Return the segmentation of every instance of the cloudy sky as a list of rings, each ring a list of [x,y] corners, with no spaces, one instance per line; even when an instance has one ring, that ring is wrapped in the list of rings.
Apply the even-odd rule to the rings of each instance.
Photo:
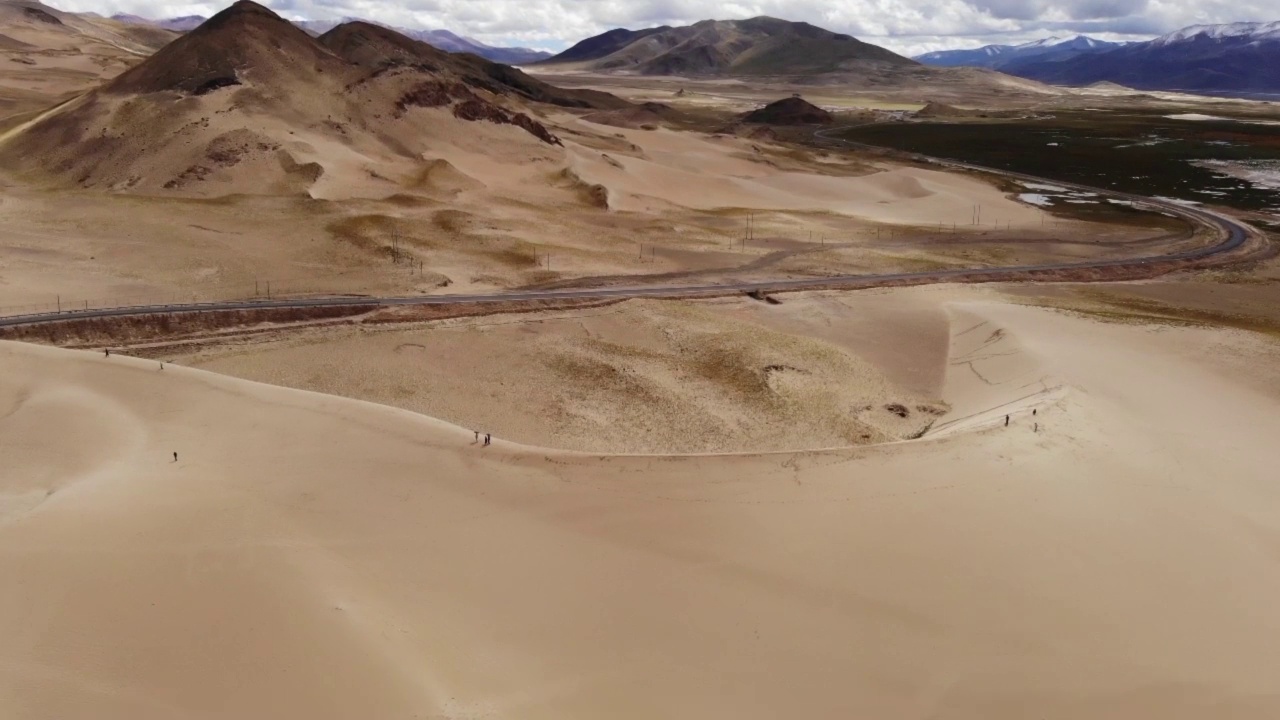
[[[689,23],[707,18],[730,19],[765,15],[808,22],[912,55],[933,50],[972,47],[990,43],[1014,43],[1056,35],[1086,34],[1104,39],[1144,39],[1192,24],[1280,20],[1280,2],[1272,0],[751,0],[448,0],[258,0],[290,19],[334,19],[358,17],[415,29],[448,29],[493,45],[516,45],[559,50],[583,38],[617,27],[635,28]],[[154,18],[194,14],[210,15],[230,3],[225,0],[185,4],[156,0],[45,0],[63,10],[96,12],[106,15],[123,12]]]

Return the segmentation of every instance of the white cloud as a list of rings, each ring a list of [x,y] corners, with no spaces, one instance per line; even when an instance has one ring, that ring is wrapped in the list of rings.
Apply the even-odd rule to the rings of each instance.
[[[1280,7],[1272,0],[730,0],[726,2],[703,0],[404,0],[394,4],[370,0],[263,0],[263,4],[292,19],[333,19],[359,17],[412,28],[443,28],[496,45],[523,45],[557,49],[615,27],[640,28],[663,24],[686,24],[707,18],[730,19],[766,15],[809,22],[837,32],[844,32],[906,54],[1085,32],[1108,39],[1131,39],[1168,32],[1190,24],[1280,19]],[[121,12],[156,18],[193,14],[210,15],[225,6],[226,2],[177,4],[159,0],[51,0],[57,8],[73,11],[92,11],[107,15]]]

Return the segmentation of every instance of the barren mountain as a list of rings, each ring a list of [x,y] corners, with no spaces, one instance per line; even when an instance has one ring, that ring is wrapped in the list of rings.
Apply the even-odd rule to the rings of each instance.
[[[31,0],[0,0],[0,116],[8,117],[8,126],[51,104],[83,92],[118,74],[172,40],[177,34],[156,28],[134,26],[101,17],[62,12]]]
[[[429,30],[419,30],[376,23],[363,20],[359,18],[349,17],[340,22],[310,21],[298,21],[298,25],[309,32],[318,36],[326,33],[341,25],[356,23],[376,25],[392,30],[399,34],[414,40],[423,42],[439,50],[451,53],[470,53],[491,61],[509,64],[519,64],[539,61],[550,57],[551,53],[520,47],[498,47],[488,45],[443,29]]]
[[[468,86],[501,95],[515,95],[530,101],[547,103],[564,107],[614,109],[629,106],[627,102],[607,93],[589,90],[571,90],[559,88],[532,77],[513,67],[489,61],[473,54],[445,52],[425,42],[416,40],[386,27],[361,21],[353,21],[336,27],[318,38],[321,44],[348,62],[372,69],[379,69],[395,66],[410,66],[433,72],[445,72],[455,75]]]
[[[413,39],[425,42],[443,51],[455,53],[472,53],[496,62],[515,64],[532,62],[550,57],[552,53],[521,47],[495,47],[442,29],[430,30],[420,30],[391,26],[384,26]],[[202,16],[185,16],[155,20],[127,14],[116,14],[112,18],[129,24],[150,26],[183,32],[187,32],[194,29],[208,19]],[[339,21],[323,20],[299,20],[293,23],[313,36],[320,36],[340,25],[355,22],[366,22],[359,18],[348,17]]]
[[[383,28],[362,23],[339,26],[319,41],[260,5],[242,0],[102,87],[55,108],[5,134],[0,142],[0,163],[38,180],[110,190],[215,195],[250,192],[285,193],[308,192],[315,196],[387,195],[422,173],[428,148],[462,143],[524,148],[534,156],[561,141],[526,112],[525,102],[532,100],[582,107],[616,107],[624,102],[603,93],[564,91],[474,56],[453,56]]]
[[[834,72],[869,65],[912,67],[915,62],[874,45],[801,22],[793,22],[767,17],[757,17],[752,19],[724,21],[706,20],[690,26],[633,31],[617,30],[584,41],[564,52],[545,61],[545,65],[573,65],[580,69],[603,71],[624,71],[648,75],[701,75],[724,74],[759,75],[802,75]]]
[[[564,51],[546,60],[546,64],[560,64],[599,60],[623,49],[651,35],[672,30],[669,25],[635,31],[619,28],[582,40]]]
[[[79,51],[83,53],[101,52],[106,47],[138,56],[149,54],[173,39],[175,34],[159,28],[140,27],[92,15],[63,12],[33,0],[0,0],[0,31],[7,37],[34,48],[53,51]]]
[[[205,22],[208,18],[204,16],[195,15],[183,16],[158,20],[154,20],[136,15],[123,13],[111,15],[111,19],[131,25],[149,26],[161,28],[181,33],[189,32]]]
[[[743,122],[757,124],[792,125],[831,124],[834,119],[830,112],[818,107],[799,97],[789,97],[770,103],[764,107],[746,114],[742,118]]]
[[[124,73],[106,86],[106,92],[116,94],[133,93],[142,94],[172,91],[199,96],[223,87],[250,83],[261,91],[290,90],[297,84],[313,84],[323,80],[343,76],[349,69],[345,63],[316,42],[307,34],[260,5],[250,2],[238,2],[229,9],[214,16],[189,34],[163,48],[147,61]]]

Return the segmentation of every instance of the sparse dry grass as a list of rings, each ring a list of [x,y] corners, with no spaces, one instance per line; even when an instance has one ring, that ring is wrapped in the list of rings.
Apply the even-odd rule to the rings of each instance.
[[[1034,304],[1062,309],[1111,322],[1130,324],[1148,324],[1184,327],[1227,327],[1254,332],[1280,339],[1280,320],[1252,315],[1178,306],[1174,304],[1119,294],[1102,290],[1081,289],[1075,293],[1077,300],[1038,298],[1031,300]]]

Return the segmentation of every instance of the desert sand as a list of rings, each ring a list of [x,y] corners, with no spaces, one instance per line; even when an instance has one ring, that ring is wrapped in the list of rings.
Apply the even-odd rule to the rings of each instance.
[[[13,314],[33,309],[238,298],[273,294],[467,292],[546,284],[586,277],[705,273],[804,276],[1144,252],[1146,243],[1167,233],[1158,214],[1121,228],[1043,212],[982,176],[953,174],[869,157],[723,132],[727,116],[620,127],[610,123],[644,110],[599,92],[557,90],[523,74],[496,86],[491,76],[413,41],[355,24],[314,39],[262,7],[244,2],[130,68],[104,71],[100,87],[67,80],[44,94],[41,110],[14,114],[0,128],[0,219],[6,226],[0,263],[0,313]],[[26,65],[0,69],[0,87],[22,85]],[[533,95],[567,104],[534,103]],[[20,31],[31,23],[9,20]]]
[[[1280,660],[1276,617],[1274,439],[1280,385],[1275,342],[1237,331],[1107,323],[958,290],[937,298],[951,328],[944,394],[967,427],[939,438],[848,450],[690,457],[584,455],[506,442],[478,448],[469,429],[384,406],[253,383],[155,361],[6,343],[0,346],[0,449],[5,457],[0,572],[14,579],[0,594],[0,708],[7,717],[378,717],[821,716],[996,718],[1272,717],[1280,710],[1273,669]]]
[[[1004,284],[507,307],[462,318],[405,308],[336,318],[196,315],[65,328],[0,350],[0,718],[609,718],[1268,719],[1280,716],[1279,506],[1275,430],[1280,424],[1279,261],[1260,256],[1249,264],[1121,284]],[[317,39],[249,3],[151,56],[169,37],[45,9],[32,1],[0,2],[0,316],[41,310],[255,297],[493,292],[505,289],[786,278],[1136,256],[1205,242],[1159,213],[1042,211],[1006,182],[815,144],[810,128],[744,129],[733,115],[797,89],[768,81],[554,75],[569,92],[354,24]],[[886,121],[929,100],[1031,113],[1082,103],[1140,103],[1112,92],[1086,95],[986,74],[946,87],[803,86],[807,99],[864,121]],[[1187,105],[1144,99],[1173,114]]]
[[[712,134],[620,129],[553,112],[544,120],[564,137],[564,147],[547,146],[516,127],[460,122],[437,110],[417,110],[415,129],[428,129],[431,138],[421,160],[400,167],[417,178],[407,187],[369,174],[398,166],[311,141],[288,162],[325,167],[307,193],[279,195],[261,186],[258,162],[271,162],[268,152],[190,183],[217,197],[184,196],[183,186],[153,194],[45,187],[13,178],[2,189],[0,216],[6,226],[0,265],[0,306],[7,315],[36,308],[120,305],[177,298],[208,300],[264,295],[270,281],[276,294],[462,292],[520,287],[592,276],[701,273],[789,277],[1141,254],[1168,231],[1152,213],[1149,226],[1120,226],[1047,215],[983,179]],[[161,187],[195,161],[180,152],[147,159],[167,169],[147,181]],[[219,138],[237,130],[226,124],[207,132]],[[741,243],[750,214],[754,238]],[[974,207],[982,207],[983,225],[973,225]],[[5,142],[20,147],[20,133]]]
[[[594,452],[670,453],[787,450],[880,443],[922,434],[949,409],[940,394],[946,359],[946,318],[899,294],[899,299],[919,309],[895,315],[868,301],[848,303],[838,296],[772,306],[748,299],[693,303],[636,301],[593,308],[404,324],[300,328],[246,338],[207,337],[204,341],[153,342],[129,351],[277,385],[370,400],[481,428],[522,443]],[[873,351],[891,344],[869,339],[840,318],[833,334],[796,332],[797,327],[842,313],[857,313],[878,324],[896,315],[921,328],[917,336],[905,331],[888,358]]]

